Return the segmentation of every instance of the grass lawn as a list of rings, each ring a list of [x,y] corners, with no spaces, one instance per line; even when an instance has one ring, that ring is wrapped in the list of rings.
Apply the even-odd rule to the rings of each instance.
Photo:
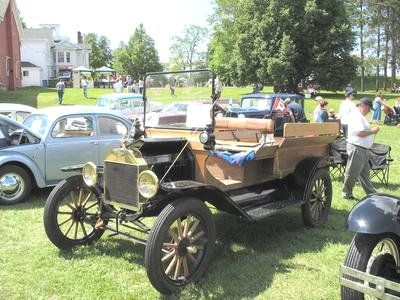
[[[344,259],[352,234],[345,230],[344,225],[348,212],[358,202],[340,199],[342,183],[336,178],[333,182],[334,193],[332,207],[328,222],[323,228],[314,229],[303,226],[299,209],[293,208],[257,223],[242,222],[230,215],[214,211],[217,233],[216,249],[209,270],[199,284],[193,284],[184,289],[180,297],[186,299],[340,299],[340,289],[338,281],[339,265]],[[162,298],[148,281],[144,264],[144,247],[119,236],[108,237],[108,232],[94,245],[75,249],[69,252],[60,251],[48,241],[43,228],[43,206],[50,189],[33,192],[29,201],[14,206],[0,206],[0,299],[7,299],[49,299],[157,299]],[[391,167],[390,184],[386,187],[376,183],[379,191],[399,195],[400,179],[400,144],[397,140],[400,133],[400,128],[381,125],[381,130],[376,137],[376,142],[390,144],[394,161]],[[16,102],[41,107],[57,104],[55,89],[25,88],[15,92],[0,92],[0,101]],[[89,89],[89,99],[85,99],[80,89],[66,89],[64,100],[65,104],[93,104],[100,94],[112,92],[108,89]],[[330,107],[337,111],[340,102],[343,98],[342,94],[324,93]],[[252,89],[225,88],[222,96],[236,98]],[[306,100],[307,117],[311,117],[315,101]],[[359,198],[364,195],[361,187],[357,185],[353,194]],[[395,95],[389,94],[385,96],[392,106]],[[373,91],[364,94],[373,96]]]

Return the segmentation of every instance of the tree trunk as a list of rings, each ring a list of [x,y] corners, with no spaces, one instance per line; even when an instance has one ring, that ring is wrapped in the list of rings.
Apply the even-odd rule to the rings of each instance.
[[[361,64],[360,89],[363,93],[364,89],[364,78],[365,74],[364,59],[364,35],[363,37],[364,31],[363,33],[364,28],[363,21],[364,23],[363,17],[364,19],[363,12],[363,0],[360,0],[360,24],[359,22],[360,30],[360,54]]]
[[[381,28],[380,24],[381,18],[381,9],[379,5],[378,9],[378,13],[377,30],[377,57],[376,76],[376,90],[377,92],[380,88],[380,79],[379,75],[380,63],[380,51],[381,33]]]

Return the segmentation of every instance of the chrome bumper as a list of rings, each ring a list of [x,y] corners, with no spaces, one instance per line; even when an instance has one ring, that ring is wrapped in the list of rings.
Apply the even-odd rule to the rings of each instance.
[[[342,264],[340,268],[340,283],[341,285],[362,293],[375,297],[379,299],[400,299],[400,298],[394,295],[387,293],[387,289],[400,293],[400,284],[383,278],[379,277],[354,269],[347,267]],[[371,284],[376,286],[374,288]]]

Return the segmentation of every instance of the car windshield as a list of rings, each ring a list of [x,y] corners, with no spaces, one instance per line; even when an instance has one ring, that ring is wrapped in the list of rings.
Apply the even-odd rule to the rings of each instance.
[[[49,121],[47,116],[43,115],[31,114],[23,121],[23,124],[27,127],[33,132],[37,133],[43,136],[45,133],[49,125]]]
[[[213,83],[213,74],[209,70],[193,71],[151,74],[146,77],[145,89],[146,98],[166,105],[160,112],[151,112],[151,105],[146,105],[146,116],[145,125],[148,127],[177,128],[184,129],[204,128],[206,125],[211,123],[210,112],[212,104],[211,96]],[[219,97],[222,97],[222,82],[218,84]],[[214,81],[215,90],[217,91],[217,82]]]
[[[272,100],[269,96],[269,98],[257,98],[251,97],[249,98],[243,98],[241,104],[241,108],[249,109],[262,110],[268,110],[268,112],[271,108]]]

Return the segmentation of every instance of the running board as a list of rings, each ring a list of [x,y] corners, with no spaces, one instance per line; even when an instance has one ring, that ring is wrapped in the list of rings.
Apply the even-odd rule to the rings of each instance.
[[[251,220],[256,221],[260,220],[275,214],[279,212],[283,209],[290,206],[294,205],[298,205],[302,203],[302,201],[293,197],[291,198],[293,199],[283,200],[277,201],[265,204],[257,207],[253,207],[247,210],[245,210],[245,212],[249,217]]]

